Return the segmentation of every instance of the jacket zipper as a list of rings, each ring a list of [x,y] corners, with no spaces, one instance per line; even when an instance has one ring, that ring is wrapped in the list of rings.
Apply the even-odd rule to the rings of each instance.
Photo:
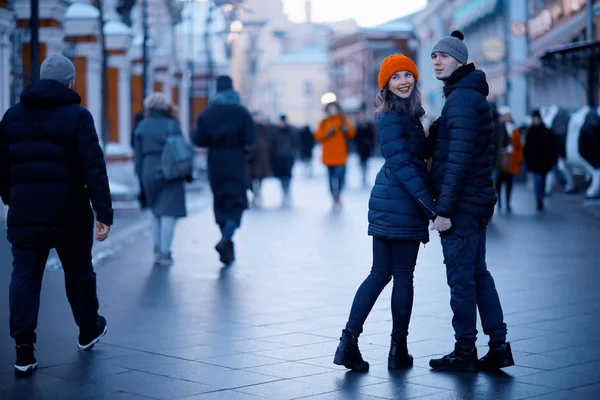
[[[420,198],[418,200],[431,214],[436,215],[436,213],[431,210]]]

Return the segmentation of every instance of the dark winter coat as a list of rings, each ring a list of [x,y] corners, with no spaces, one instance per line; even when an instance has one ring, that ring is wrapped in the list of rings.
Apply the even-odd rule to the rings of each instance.
[[[214,208],[216,222],[221,225],[230,220],[236,221],[239,225],[243,211],[248,206],[246,191],[247,187],[246,156],[247,149],[255,142],[255,125],[251,115],[240,103],[240,96],[235,91],[224,91],[217,94],[206,109],[198,116],[196,129],[193,139],[195,145],[208,148],[208,156],[207,163],[209,179],[214,198]]]
[[[499,120],[499,117],[494,116],[494,129],[495,133],[494,144],[494,167],[500,170],[504,170],[504,158],[505,152],[509,145],[511,145],[511,138],[507,131],[506,126],[503,122]]]
[[[271,149],[272,155],[271,159],[273,175],[278,178],[290,178],[292,174],[292,170],[295,156],[296,142],[295,133],[292,127],[286,125],[284,126],[277,126],[273,127],[272,136],[272,144]]]
[[[356,129],[356,135],[355,142],[357,151],[361,160],[366,160],[370,157],[372,153],[375,140],[374,133],[373,124],[366,122],[357,124]]]
[[[548,173],[556,163],[558,158],[556,139],[555,135],[543,124],[537,126],[532,124],[527,133],[524,151],[524,157],[527,170],[532,172],[544,174]]]
[[[300,156],[302,160],[311,160],[312,156],[313,150],[315,143],[313,135],[309,126],[305,126],[305,127],[301,129],[299,133],[300,149]]]
[[[488,218],[493,214],[496,198],[492,177],[492,168],[494,164],[494,146],[495,132],[493,118],[489,103],[486,99],[489,89],[484,72],[475,69],[472,63],[459,68],[444,85],[446,101],[439,120],[431,173],[433,195],[437,199],[436,210],[437,214],[444,217],[452,217],[458,214],[468,215],[480,218]]]
[[[248,163],[248,172],[250,180],[263,179],[269,176],[271,168],[271,126],[261,123],[256,125],[256,141],[252,147],[251,154],[252,152],[251,158]]]
[[[377,118],[377,134],[385,162],[378,174],[370,197],[368,218],[369,222],[368,235],[397,239],[405,239],[418,240],[425,243],[429,241],[428,226],[428,219],[434,219],[435,204],[426,182],[426,163],[425,158],[426,140],[423,128],[420,122],[406,115],[389,112],[379,114]]]
[[[14,244],[29,246],[53,247],[57,239],[78,230],[91,235],[94,217],[90,202],[96,212],[96,219],[107,225],[113,225],[113,212],[105,163],[92,116],[81,104],[80,96],[63,84],[49,80],[41,80],[25,88],[20,97],[21,101],[6,112],[0,124],[0,192],[3,202],[9,205],[8,218],[8,239]]]
[[[150,111],[147,117],[138,124],[135,133],[134,157],[136,173],[140,180],[146,197],[147,204],[155,217],[169,217],[180,218],[186,216],[185,186],[184,179],[168,181],[162,178],[159,169],[161,165],[161,157],[168,135],[183,135],[179,123],[167,114],[157,111]]]

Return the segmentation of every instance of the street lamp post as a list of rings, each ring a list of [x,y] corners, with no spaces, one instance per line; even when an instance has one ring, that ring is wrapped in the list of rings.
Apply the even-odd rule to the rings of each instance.
[[[209,3],[207,12],[205,30],[204,36],[206,56],[207,58],[207,64],[206,85],[205,90],[207,102],[210,97],[213,77],[213,58],[212,51],[210,30],[213,20],[212,16],[214,9],[214,3],[212,0],[208,0]]]
[[[31,10],[30,21],[30,31],[31,39],[30,37],[31,59],[31,71],[30,69],[31,76],[30,82],[33,83],[37,82],[39,79],[40,57],[39,56],[39,0],[31,0],[30,5]]]
[[[148,34],[148,0],[142,0],[142,28],[143,32],[142,53],[142,92],[141,96],[142,100],[147,96],[148,90],[148,56],[147,52]]]

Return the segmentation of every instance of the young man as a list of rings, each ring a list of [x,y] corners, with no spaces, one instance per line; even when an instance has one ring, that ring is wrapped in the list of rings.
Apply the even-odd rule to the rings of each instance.
[[[29,374],[37,367],[34,351],[42,278],[50,249],[55,248],[63,266],[67,297],[80,330],[77,346],[83,350],[90,350],[107,331],[106,319],[98,314],[99,305],[96,290],[96,276],[92,264],[92,253],[94,216],[90,201],[96,214],[96,239],[102,241],[107,238],[113,221],[113,212],[104,157],[90,112],[81,106],[80,96],[74,91],[75,69],[70,60],[59,54],[53,54],[42,63],[40,73],[41,80],[25,88],[20,97],[21,101],[6,112],[0,124],[0,192],[3,202],[9,206],[7,239],[12,243],[13,269],[10,285],[10,333],[16,344],[17,359],[15,365],[16,373]]]
[[[232,79],[228,76],[223,75],[216,78],[216,93],[207,108],[201,112],[196,121],[196,129],[192,141],[196,146],[209,149],[207,158],[209,181],[214,199],[213,205],[215,220],[221,230],[222,236],[215,248],[219,254],[221,262],[230,266],[235,260],[235,254],[233,238],[235,232],[240,226],[243,213],[248,206],[248,202],[246,193],[248,180],[246,168],[247,160],[247,154],[255,140],[255,123],[250,113],[241,103],[241,97],[233,88]]]
[[[448,281],[451,291],[451,304],[456,342],[454,351],[440,359],[430,360],[430,366],[436,370],[449,370],[477,371],[481,369],[497,369],[514,365],[510,344],[506,342],[506,326],[503,320],[503,313],[493,279],[487,268],[485,259],[486,243],[486,228],[495,206],[496,198],[492,177],[492,170],[494,163],[494,141],[495,133],[492,113],[486,97],[490,91],[484,74],[471,63],[467,65],[468,51],[461,32],[454,31],[451,36],[444,37],[434,47],[431,55],[436,78],[443,81],[446,101],[437,124],[432,169],[432,191],[437,200],[434,228],[440,232]],[[490,336],[488,354],[478,361],[475,344],[476,336],[477,307],[480,314],[484,333]]]

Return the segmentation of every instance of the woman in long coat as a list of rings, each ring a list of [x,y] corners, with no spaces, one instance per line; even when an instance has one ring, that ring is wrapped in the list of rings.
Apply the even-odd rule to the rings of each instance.
[[[146,118],[139,123],[134,133],[135,147],[134,159],[136,171],[146,196],[148,206],[153,214],[153,228],[155,263],[162,265],[172,265],[171,249],[176,219],[186,217],[186,208],[184,180],[166,180],[162,178],[159,170],[161,163],[161,156],[168,135],[182,135],[181,127],[171,114],[171,106],[164,94],[155,91],[144,100],[144,105],[146,112]]]

